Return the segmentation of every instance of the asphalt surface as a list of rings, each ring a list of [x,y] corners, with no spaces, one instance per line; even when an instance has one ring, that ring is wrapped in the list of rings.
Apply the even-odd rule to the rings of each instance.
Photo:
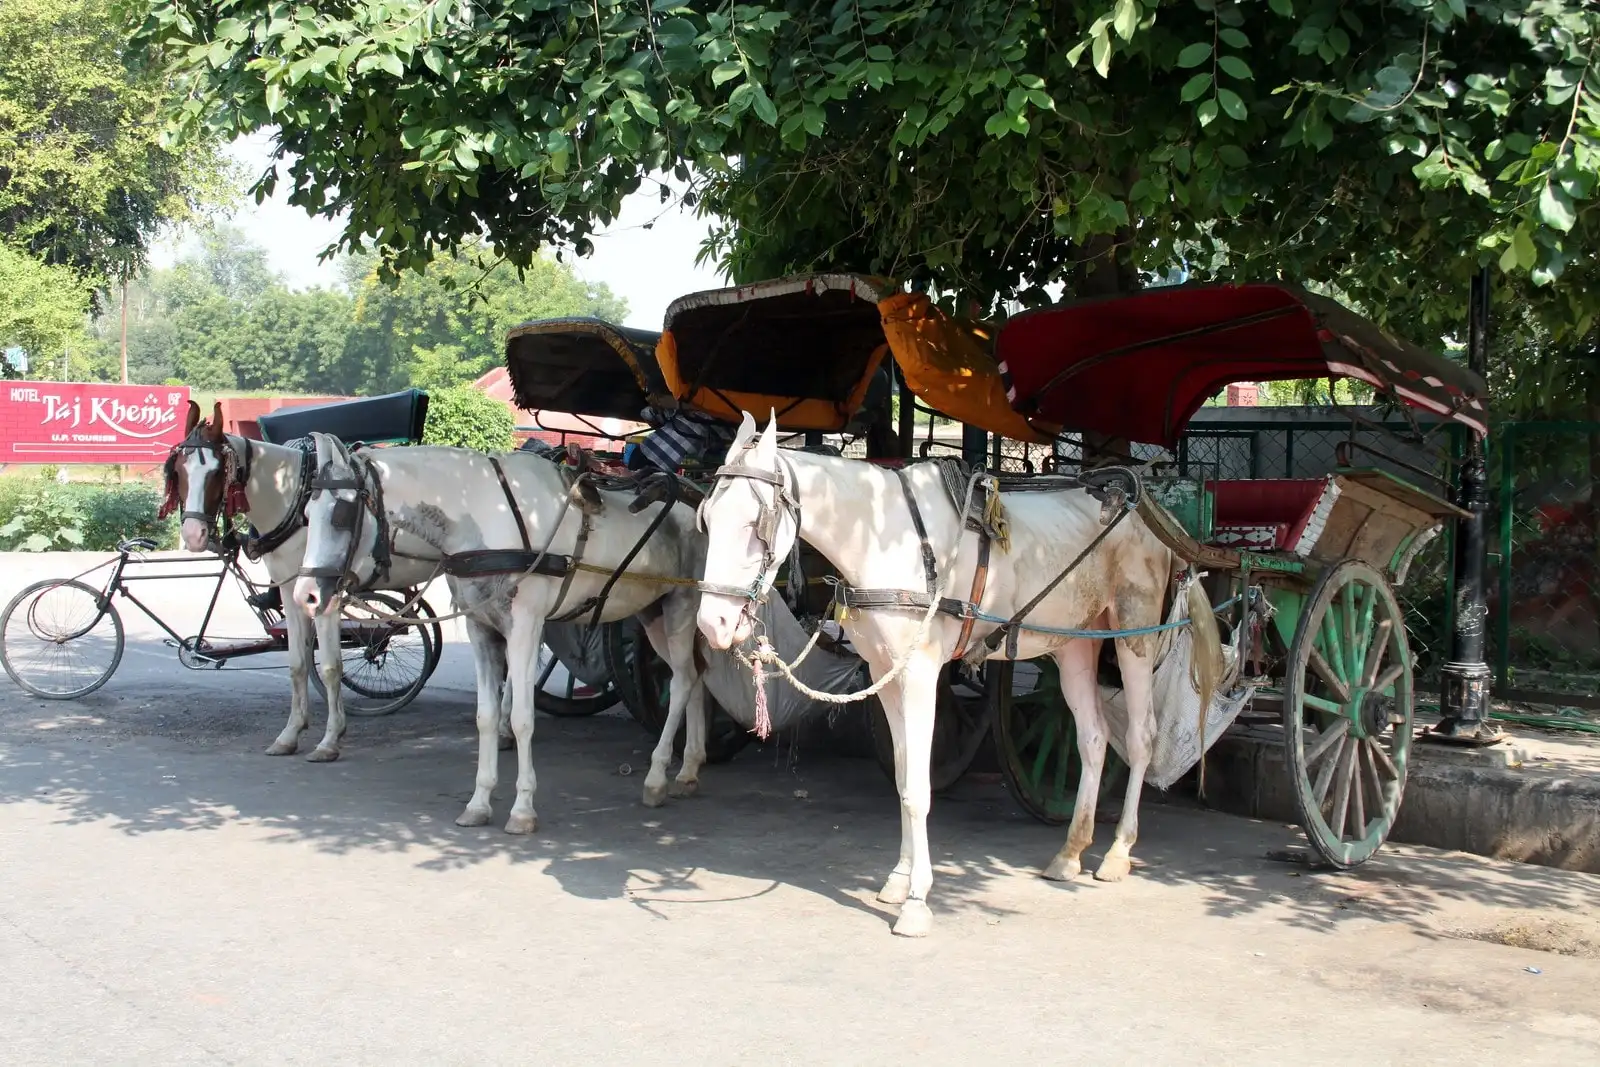
[[[759,746],[703,774],[703,796],[650,811],[638,803],[651,740],[620,711],[578,721],[537,717],[540,832],[526,839],[452,825],[473,787],[471,662],[458,640],[417,703],[390,718],[353,720],[338,764],[262,756],[286,715],[287,683],[281,671],[191,673],[131,618],[128,656],[108,686],[79,703],[38,702],[0,679],[0,1060],[7,1064],[984,1063],[1475,1064],[1600,1062],[1600,878],[1413,848],[1391,848],[1355,873],[1329,874],[1269,858],[1298,843],[1293,829],[1201,811],[1178,799],[1147,798],[1133,878],[1119,885],[1046,883],[1034,875],[1065,834],[1022,816],[994,780],[967,780],[933,806],[935,932],[920,942],[891,936],[892,911],[872,898],[896,857],[898,808],[875,764],[810,747]],[[0,594],[68,562],[0,556]],[[150,598],[172,612],[198,610],[177,582]],[[504,755],[496,820],[509,809],[512,760]],[[1101,825],[1094,858],[1112,837]]]

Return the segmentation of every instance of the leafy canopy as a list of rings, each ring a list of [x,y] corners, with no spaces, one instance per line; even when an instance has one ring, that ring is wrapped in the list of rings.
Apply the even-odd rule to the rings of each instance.
[[[196,138],[180,150],[162,145],[163,114],[179,102],[163,71],[128,63],[129,20],[118,0],[6,0],[0,20],[0,241],[93,280],[128,276],[142,264],[150,241],[163,223],[182,219],[233,194],[235,178],[210,138]]]
[[[293,201],[316,213],[351,212],[346,247],[375,244],[409,267],[480,234],[521,265],[549,242],[579,250],[651,171],[709,172],[708,204],[730,221],[715,245],[740,278],[826,263],[927,278],[985,303],[1025,296],[1089,258],[1116,258],[1122,271],[1186,262],[1196,271],[1328,280],[1371,309],[1399,305],[1458,322],[1463,280],[1480,258],[1547,286],[1593,247],[1600,152],[1600,74],[1593,65],[1600,11],[1581,0],[879,0],[727,3],[626,0],[351,0],[312,7],[275,0],[153,0],[137,41],[169,59],[188,95],[178,129],[231,136],[276,124],[291,160],[264,177],[261,193],[288,179]],[[1576,328],[1594,303],[1567,293],[1561,315]]]

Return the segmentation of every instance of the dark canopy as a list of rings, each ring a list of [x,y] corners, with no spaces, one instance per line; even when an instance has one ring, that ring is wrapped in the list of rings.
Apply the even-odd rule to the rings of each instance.
[[[1019,413],[1076,429],[1173,448],[1190,416],[1221,388],[1233,382],[1342,377],[1361,380],[1416,407],[1459,421],[1486,433],[1485,382],[1464,367],[1393,336],[1334,301],[1291,285],[1278,283],[1202,284],[1172,286],[1024,312],[1004,324],[995,345],[1009,401]]]
[[[614,325],[594,318],[567,318],[526,322],[507,331],[506,364],[517,405],[528,410],[550,410],[591,417],[637,421],[647,404],[665,402],[668,394],[654,355],[659,333]]]

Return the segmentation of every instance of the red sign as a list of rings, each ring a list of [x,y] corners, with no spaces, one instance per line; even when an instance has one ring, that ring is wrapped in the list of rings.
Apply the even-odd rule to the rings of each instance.
[[[158,463],[183,438],[189,390],[186,386],[129,386],[104,384],[0,381],[0,463],[53,464],[94,463]]]

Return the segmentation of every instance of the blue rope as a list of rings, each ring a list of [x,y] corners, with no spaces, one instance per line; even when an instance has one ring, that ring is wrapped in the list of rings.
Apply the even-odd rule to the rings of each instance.
[[[1140,628],[1116,630],[1064,629],[1017,623],[1018,629],[1054,636],[1095,639],[1112,639],[1148,635],[1176,629],[1190,624],[1191,618],[1185,618],[1178,621]],[[993,616],[973,608],[974,617],[980,621],[996,624],[1010,624],[1010,619]],[[1213,607],[1213,613],[1220,613],[1239,601],[1241,596],[1236,595],[1221,604]]]

